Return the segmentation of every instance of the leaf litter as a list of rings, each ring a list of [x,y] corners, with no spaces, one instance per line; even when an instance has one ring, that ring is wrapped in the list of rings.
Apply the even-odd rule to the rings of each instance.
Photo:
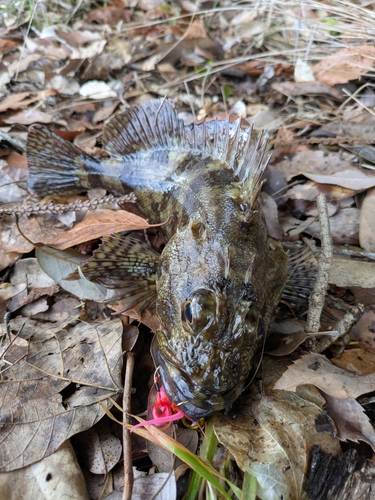
[[[28,468],[58,454],[71,438],[85,476],[70,497],[85,498],[86,482],[92,499],[125,487],[123,482],[112,479],[122,475],[120,452],[121,433],[114,423],[102,436],[100,428],[104,411],[98,400],[111,407],[110,399],[121,395],[122,331],[129,322],[132,329],[141,322],[155,331],[159,325],[154,311],[123,310],[128,304],[99,284],[91,282],[78,273],[99,245],[99,239],[112,232],[147,229],[146,237],[160,250],[164,242],[128,203],[126,207],[102,204],[86,209],[91,199],[69,195],[39,200],[27,193],[25,181],[27,172],[22,154],[29,124],[44,123],[91,154],[100,156],[102,125],[127,105],[166,95],[177,102],[182,115],[191,121],[233,112],[271,132],[272,170],[278,173],[267,177],[262,204],[271,238],[293,244],[304,237],[321,244],[316,196],[323,192],[328,200],[334,251],[328,296],[336,299],[335,307],[346,308],[363,301],[367,309],[340,353],[337,345],[330,346],[324,355],[305,352],[311,346],[304,330],[304,308],[282,304],[267,351],[279,357],[265,356],[263,366],[236,409],[214,416],[215,432],[224,446],[217,446],[217,467],[223,471],[228,463],[256,476],[258,498],[304,498],[303,485],[308,478],[313,445],[330,454],[340,454],[340,441],[356,444],[363,456],[370,457],[374,443],[372,390],[373,367],[369,354],[373,349],[374,262],[373,191],[374,181],[371,145],[373,138],[373,44],[368,34],[373,29],[374,13],[367,3],[318,2],[311,0],[302,8],[289,1],[240,5],[221,2],[211,9],[206,4],[116,1],[95,9],[85,0],[74,6],[53,1],[49,7],[39,2],[28,13],[19,2],[0,13],[4,22],[0,32],[0,155],[1,239],[0,243],[2,339],[5,349],[2,367],[1,445],[1,467],[21,474],[20,490],[11,489],[15,498],[21,498],[37,484],[26,482]],[[141,325],[142,335],[132,332],[125,348],[136,352],[141,369],[134,380],[133,413],[143,413],[154,367],[148,352],[151,334]],[[174,498],[177,470],[171,474],[156,474],[134,478],[134,498],[166,486],[162,498]],[[155,448],[147,459],[144,444],[134,465],[148,459],[163,470],[176,468],[161,461]],[[89,446],[72,435],[91,431],[96,467],[90,472]],[[336,329],[331,307],[325,306],[322,327]],[[272,372],[283,380],[292,373],[288,387],[273,389]],[[0,476],[5,489],[12,483],[7,472]],[[116,450],[107,465],[108,448]],[[191,430],[191,441],[198,440],[197,430]],[[200,434],[200,447],[205,447],[204,432]],[[224,450],[229,450],[237,460],[235,464]],[[233,480],[239,469],[227,476]],[[289,355],[294,362],[287,370]],[[138,490],[140,482],[151,481]]]

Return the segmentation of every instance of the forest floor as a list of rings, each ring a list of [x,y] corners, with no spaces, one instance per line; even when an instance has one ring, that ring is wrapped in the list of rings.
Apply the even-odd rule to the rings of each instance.
[[[0,499],[104,499],[179,498],[314,499],[373,498],[371,478],[375,440],[375,151],[373,145],[375,134],[375,2],[368,0],[263,0],[259,1],[113,0],[93,2],[89,0],[0,0],[0,376]],[[105,160],[108,139],[103,131],[114,116],[154,98],[172,100],[184,125],[213,120],[238,119],[243,131],[252,123],[254,134],[264,130],[269,136],[268,151],[272,154],[259,200],[273,246],[279,240],[290,253],[311,246],[319,276],[314,303],[296,302],[306,250],[300,250],[294,294],[282,300],[264,350],[255,360],[251,384],[231,408],[195,425],[171,424],[166,430],[152,425],[128,431],[137,421],[132,415],[148,419],[159,396],[149,345],[159,324],[154,301],[138,306],[145,296],[120,297],[108,283],[123,283],[123,268],[114,246],[110,264],[118,275],[90,281],[84,277],[85,265],[99,245],[119,241],[113,232],[139,239],[137,259],[147,263],[147,244],[160,253],[166,243],[159,214],[151,218],[160,224],[155,228],[135,209],[132,195],[118,199],[101,187],[76,194],[32,194],[26,185],[34,151],[27,135],[37,123],[69,142],[88,155]],[[56,135],[45,149],[53,164]],[[320,318],[319,300],[325,304]]]

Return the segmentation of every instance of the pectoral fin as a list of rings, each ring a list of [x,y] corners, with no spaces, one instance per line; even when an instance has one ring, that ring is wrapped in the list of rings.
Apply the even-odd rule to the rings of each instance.
[[[85,265],[81,267],[82,274],[89,280],[103,285],[108,288],[116,290],[116,298],[126,299],[127,309],[136,308],[141,311],[153,305],[156,300],[156,272],[160,256],[146,241],[130,236],[122,236],[118,234],[113,234],[103,238],[102,243]]]
[[[289,251],[288,261],[289,269],[287,281],[282,293],[281,299],[285,300],[295,305],[305,305],[312,292],[315,282],[317,271],[317,262],[312,252],[308,246],[304,245],[303,247],[295,249]]]

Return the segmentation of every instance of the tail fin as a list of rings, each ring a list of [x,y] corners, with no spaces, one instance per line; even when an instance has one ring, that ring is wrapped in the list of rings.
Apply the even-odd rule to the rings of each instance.
[[[28,189],[33,193],[42,196],[53,194],[57,192],[78,192],[90,187],[85,180],[87,177],[86,165],[97,161],[89,156],[73,144],[65,140],[44,126],[40,125],[35,125],[30,128],[27,143],[27,154],[29,169]]]

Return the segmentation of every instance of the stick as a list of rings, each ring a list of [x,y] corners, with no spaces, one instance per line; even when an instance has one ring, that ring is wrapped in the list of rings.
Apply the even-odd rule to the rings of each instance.
[[[329,276],[329,272],[332,260],[332,240],[330,232],[329,218],[328,214],[326,198],[323,194],[319,194],[317,198],[317,203],[320,225],[320,231],[322,251],[319,258],[318,265],[318,272],[314,288],[309,300],[309,307],[305,329],[306,333],[318,333],[320,326],[320,319],[324,303],[325,296],[328,285]]]
[[[124,486],[122,500],[131,500],[134,480],[132,464],[132,451],[130,431],[123,425],[123,449],[124,471]],[[134,355],[132,352],[128,352],[126,356],[126,366],[123,399],[123,423],[131,424],[129,415],[131,412],[131,402],[132,378],[134,367]]]

